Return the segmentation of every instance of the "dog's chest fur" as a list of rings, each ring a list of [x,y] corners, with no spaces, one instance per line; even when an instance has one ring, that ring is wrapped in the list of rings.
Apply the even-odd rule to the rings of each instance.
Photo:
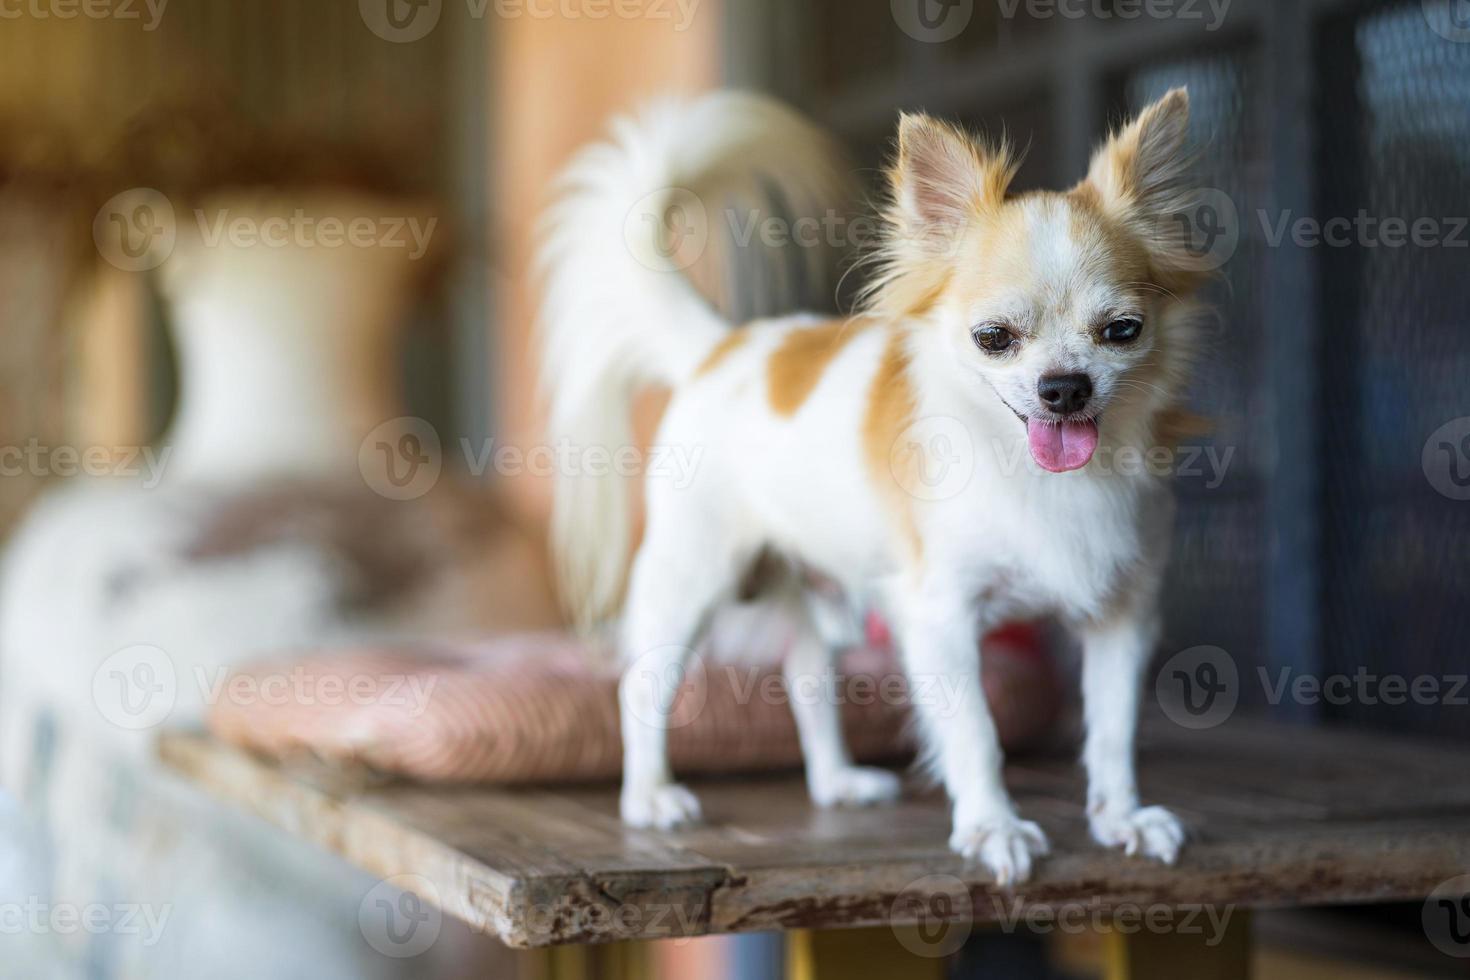
[[[1149,516],[1149,508],[1168,509],[1167,491],[1155,481],[1081,472],[1061,477],[1040,477],[1024,472],[1001,478],[985,473],[959,497],[934,507],[924,522],[925,566],[955,576],[963,590],[977,599],[985,620],[1054,613],[1073,619],[1098,618],[1135,589],[1143,559],[1161,545],[1150,538],[1163,532]]]

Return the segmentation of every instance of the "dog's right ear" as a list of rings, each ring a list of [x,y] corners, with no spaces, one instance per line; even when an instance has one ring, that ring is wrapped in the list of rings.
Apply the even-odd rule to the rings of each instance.
[[[892,319],[903,319],[931,306],[942,292],[950,272],[950,262],[974,221],[1000,209],[1018,165],[1006,146],[990,147],[954,127],[923,114],[904,114],[900,119],[897,156],[888,171],[890,198],[882,212],[883,231],[874,251],[875,274],[864,290],[863,304],[869,312]]]
[[[890,173],[895,203],[902,215],[915,231],[959,227],[967,220],[993,211],[1002,203],[1018,166],[1006,146],[989,147],[956,128],[922,113],[905,113],[900,118],[897,160]]]

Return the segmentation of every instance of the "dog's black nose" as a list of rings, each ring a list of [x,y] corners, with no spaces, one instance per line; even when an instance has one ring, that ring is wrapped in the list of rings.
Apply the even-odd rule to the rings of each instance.
[[[1086,405],[1093,393],[1091,379],[1085,374],[1041,376],[1038,385],[1038,393],[1042,402],[1050,411],[1060,415],[1069,415],[1081,411]]]

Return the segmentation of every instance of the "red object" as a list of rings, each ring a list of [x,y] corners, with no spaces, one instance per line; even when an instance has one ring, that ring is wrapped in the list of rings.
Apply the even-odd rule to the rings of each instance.
[[[1004,646],[1010,653],[1020,657],[1049,658],[1049,652],[1045,648],[1041,631],[1033,622],[1018,622],[1005,625],[987,634],[984,641],[986,645]],[[884,619],[875,613],[869,613],[866,623],[867,642],[876,649],[889,650],[893,648],[893,633]]]

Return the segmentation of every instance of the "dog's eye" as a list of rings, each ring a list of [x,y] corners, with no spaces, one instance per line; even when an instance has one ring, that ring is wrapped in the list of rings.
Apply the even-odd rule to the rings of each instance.
[[[1108,323],[1101,331],[1101,338],[1105,343],[1118,344],[1128,343],[1138,338],[1141,332],[1143,324],[1141,320],[1133,317],[1126,317],[1116,319]]]
[[[988,353],[1002,353],[1011,347],[1015,340],[1014,335],[1004,327],[989,325],[975,328],[972,335],[975,343],[982,350]]]

